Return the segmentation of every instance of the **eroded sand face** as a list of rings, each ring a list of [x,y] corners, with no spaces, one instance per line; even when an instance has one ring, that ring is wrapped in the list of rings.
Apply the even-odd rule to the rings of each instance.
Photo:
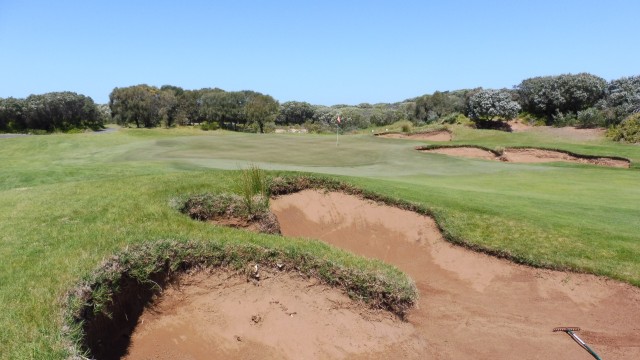
[[[529,268],[453,246],[442,239],[432,219],[410,212],[383,206],[348,195],[309,190],[272,200],[272,209],[277,215],[284,235],[316,238],[361,255],[379,259],[399,267],[414,279],[420,292],[420,301],[407,317],[427,345],[415,353],[410,352],[399,357],[444,359],[591,359],[590,355],[563,333],[553,333],[552,328],[559,326],[579,326],[584,330],[578,334],[605,359],[640,359],[640,289],[622,283],[593,276]]]
[[[237,275],[220,270],[212,273],[199,273],[183,276],[178,284],[166,289],[153,307],[146,309],[138,321],[126,359],[332,359],[355,358],[385,358],[390,352],[400,356],[418,353],[426,344],[424,339],[418,335],[412,324],[402,321],[386,311],[375,311],[360,303],[355,303],[337,289],[319,284],[315,280],[284,272],[260,272],[262,280],[257,284]]]

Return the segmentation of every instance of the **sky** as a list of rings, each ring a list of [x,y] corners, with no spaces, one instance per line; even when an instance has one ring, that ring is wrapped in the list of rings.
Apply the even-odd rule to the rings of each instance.
[[[282,102],[295,100],[323,105],[395,102],[434,92],[467,88],[511,88],[529,77],[587,72],[609,80],[640,74],[640,31],[637,26],[640,13],[640,0],[557,0],[361,1],[201,0],[166,1],[162,0],[60,0],[56,1],[0,0],[0,97],[20,97],[54,91],[71,91],[90,96],[98,103],[107,103],[112,88],[143,84],[158,86],[169,84],[189,89],[216,87],[229,91],[252,90],[268,94]]]

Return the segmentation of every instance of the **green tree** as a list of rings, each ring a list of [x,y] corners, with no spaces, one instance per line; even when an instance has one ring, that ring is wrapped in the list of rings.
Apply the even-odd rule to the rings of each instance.
[[[4,99],[0,98],[0,131],[14,132],[24,130],[26,129],[26,103],[24,99],[18,99],[10,97]]]
[[[478,124],[482,126],[485,125],[492,127],[491,122],[498,120],[509,120],[517,116],[520,110],[520,106],[516,101],[512,100],[512,94],[506,90],[480,90],[470,97],[468,104],[468,116]]]
[[[587,73],[575,74],[568,74],[556,76],[537,77],[524,80],[516,87],[522,109],[530,113],[547,119],[548,123],[552,124],[554,117],[558,118],[564,115],[571,115],[594,106],[598,101],[604,98],[607,83],[604,79]]]
[[[313,120],[316,111],[316,107],[306,102],[289,101],[282,104],[280,107],[279,113],[276,119],[276,123],[281,124],[288,125],[295,124],[299,125],[311,120]]]
[[[160,123],[159,104],[156,98],[160,91],[160,89],[144,84],[122,88],[116,88],[111,92],[109,105],[111,110],[112,116],[117,123],[125,126],[134,123],[137,128],[144,127],[157,127]]]
[[[220,127],[227,127],[227,123],[230,123],[234,130],[237,128],[237,124],[244,122],[244,106],[247,97],[245,92],[226,92],[222,90],[214,90],[205,93],[200,99],[200,110],[207,122],[211,122],[215,121],[219,123]]]
[[[264,125],[268,122],[274,122],[275,118],[279,111],[279,103],[271,96],[258,93],[249,94],[249,97],[244,108],[247,121],[247,123],[255,123],[258,125],[260,133],[264,133]]]
[[[460,112],[464,111],[465,105],[465,99],[462,93],[441,92],[437,91],[430,95],[424,95],[416,99],[415,103],[414,116],[417,120],[428,122],[431,122],[455,112]]]
[[[611,114],[610,123],[618,123],[630,114],[640,112],[640,76],[632,76],[630,77],[624,77],[610,82],[607,87],[606,96],[606,100],[602,107],[606,108]]]

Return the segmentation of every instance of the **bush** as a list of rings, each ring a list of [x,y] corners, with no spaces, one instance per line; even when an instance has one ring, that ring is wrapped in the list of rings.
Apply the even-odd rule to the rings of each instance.
[[[505,90],[480,90],[470,97],[468,104],[468,116],[478,125],[483,125],[477,127],[483,127],[490,121],[509,120],[515,118],[521,109],[520,105],[512,99],[512,92]],[[489,123],[489,127],[493,127]]]
[[[399,121],[400,127],[402,132],[407,133],[411,132],[411,131],[413,127],[412,123],[408,121],[401,121],[400,123]]]
[[[472,123],[471,119],[470,119],[462,113],[454,112],[442,118],[441,117],[440,123],[445,124],[450,124],[469,125]]]
[[[535,126],[542,126],[546,125],[546,123],[544,117],[541,117],[531,113],[524,111],[519,114],[518,118],[524,123]]]
[[[555,127],[560,127],[573,126],[577,125],[577,120],[576,115],[570,112],[569,112],[565,114],[558,111],[556,111],[556,112],[552,117],[552,125]]]
[[[592,107],[585,110],[577,112],[576,123],[576,127],[587,128],[602,127],[606,125],[606,118],[603,112],[600,110]]]
[[[200,125],[201,129],[205,131],[214,130],[218,130],[219,128],[219,124],[216,122],[207,122]]]
[[[640,143],[640,113],[636,113],[629,116],[622,121],[618,126],[611,128],[607,131],[607,136],[615,141],[623,141],[629,143]]]

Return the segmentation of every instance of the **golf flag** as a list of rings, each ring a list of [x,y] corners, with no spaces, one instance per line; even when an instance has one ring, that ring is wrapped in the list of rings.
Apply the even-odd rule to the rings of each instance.
[[[341,122],[341,118],[339,114],[337,118],[337,123],[340,124]]]

